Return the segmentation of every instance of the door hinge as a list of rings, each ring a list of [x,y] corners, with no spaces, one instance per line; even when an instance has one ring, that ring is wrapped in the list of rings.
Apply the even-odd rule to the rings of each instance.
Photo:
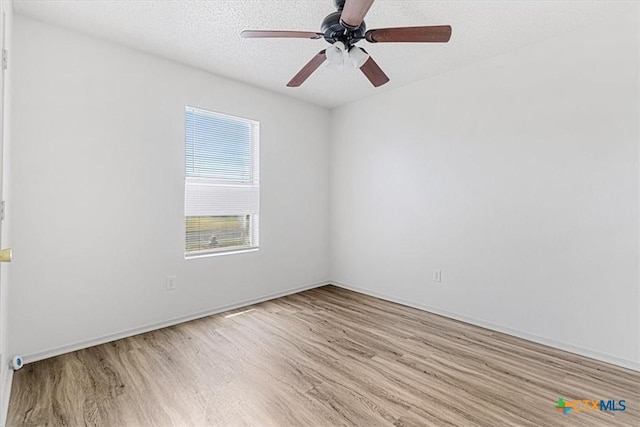
[[[8,67],[8,51],[5,49],[3,49],[2,52],[2,66],[3,70],[6,70]]]
[[[0,204],[0,220],[5,220],[5,201],[1,201]]]

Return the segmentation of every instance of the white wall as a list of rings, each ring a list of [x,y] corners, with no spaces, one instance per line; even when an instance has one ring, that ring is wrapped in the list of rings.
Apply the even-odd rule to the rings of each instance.
[[[328,277],[328,201],[329,111],[162,59],[17,16],[15,20],[13,131],[11,201],[14,260],[12,267],[11,352],[41,357],[83,342],[148,325],[326,281]],[[261,247],[258,252],[188,260],[183,259],[184,141],[184,105],[190,105],[261,121]],[[177,275],[178,290],[169,292],[164,289],[166,275]]]
[[[331,247],[332,279],[355,288],[616,363],[640,369],[639,339],[640,329],[639,270],[639,108],[638,19],[634,16],[545,41],[412,85],[333,110]],[[442,269],[443,283],[432,283],[432,270]]]

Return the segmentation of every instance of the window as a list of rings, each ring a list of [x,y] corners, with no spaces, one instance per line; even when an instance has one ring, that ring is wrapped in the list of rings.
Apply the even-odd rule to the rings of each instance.
[[[185,257],[214,253],[236,251],[257,248],[259,233],[259,122],[211,112],[187,106],[185,116],[185,158],[186,162],[185,191]]]

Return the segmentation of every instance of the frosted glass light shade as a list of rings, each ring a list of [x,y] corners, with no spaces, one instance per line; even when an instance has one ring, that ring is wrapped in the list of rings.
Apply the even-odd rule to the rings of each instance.
[[[351,64],[356,68],[359,68],[363,66],[369,58],[369,55],[359,48],[354,46],[348,53]]]
[[[329,63],[340,66],[344,64],[344,59],[345,45],[341,42],[337,42],[333,44],[333,45],[326,49],[326,56]]]

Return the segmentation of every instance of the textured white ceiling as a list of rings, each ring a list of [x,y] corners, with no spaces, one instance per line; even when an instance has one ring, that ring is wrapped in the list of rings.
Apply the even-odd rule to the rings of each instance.
[[[255,39],[240,39],[239,34],[242,29],[274,29],[319,31],[321,22],[326,15],[335,11],[332,0],[297,1],[259,0],[162,1],[130,0],[14,0],[14,12],[90,35],[113,41],[221,75],[285,94],[327,107],[334,107],[457,68],[526,45],[629,13],[637,13],[637,3],[633,1],[427,1],[376,0],[366,19],[368,28],[450,24],[453,28],[452,40],[446,44],[370,44],[360,41],[392,80],[389,84],[375,90],[357,70],[332,71],[323,66],[300,88],[286,88],[286,84],[310,58],[326,46],[325,40]]]

